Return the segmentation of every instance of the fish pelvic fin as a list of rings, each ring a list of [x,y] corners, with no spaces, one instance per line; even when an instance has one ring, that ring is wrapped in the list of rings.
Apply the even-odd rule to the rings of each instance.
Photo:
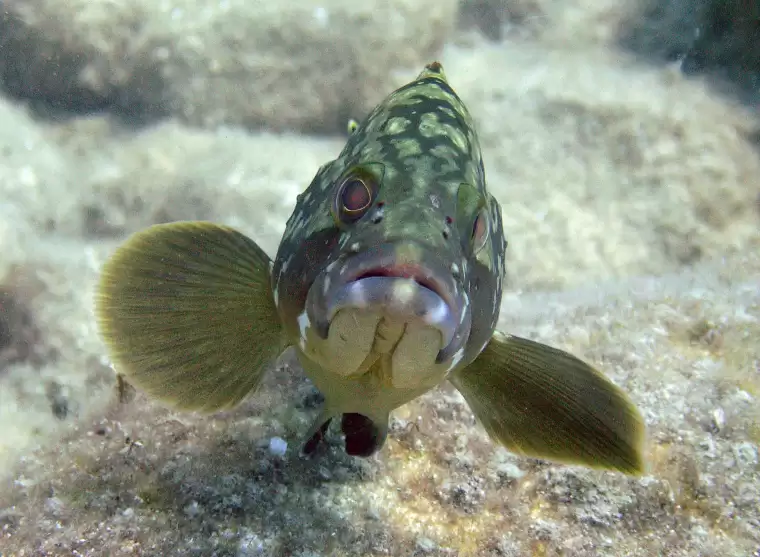
[[[378,452],[384,446],[388,432],[389,414],[382,421],[359,413],[351,412],[341,414],[341,420],[340,427],[345,439],[345,450],[348,455],[367,458]],[[302,456],[313,456],[326,439],[328,428],[333,418],[337,416],[326,405],[321,413],[317,416],[305,438],[301,451]]]

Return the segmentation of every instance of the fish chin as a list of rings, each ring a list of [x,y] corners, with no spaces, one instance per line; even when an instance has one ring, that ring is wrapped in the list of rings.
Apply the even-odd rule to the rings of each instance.
[[[401,388],[417,388],[433,377],[441,374],[440,366],[436,366],[436,359],[442,346],[442,335],[438,329],[417,321],[408,322],[401,318],[388,315],[381,315],[376,312],[354,308],[346,308],[338,311],[330,326],[330,330],[321,352],[329,361],[338,363],[334,371],[342,375],[352,375],[365,371],[380,359],[381,363],[394,387]]]
[[[324,285],[314,284],[327,295],[321,298],[321,305],[307,304],[316,323],[323,323],[321,335],[325,342],[321,351],[325,360],[336,362],[342,375],[351,375],[365,370],[380,358],[386,358],[393,385],[398,388],[415,388],[430,374],[441,374],[453,367],[469,334],[471,317],[468,304],[453,305],[437,292],[410,278],[391,276],[365,276],[344,283],[325,292]],[[392,271],[386,270],[385,275],[391,275]]]
[[[458,325],[454,312],[440,295],[411,279],[379,276],[364,278],[350,282],[335,292],[327,304],[327,319],[331,322],[337,313],[346,308],[353,308],[371,313],[382,313],[392,324],[417,322],[423,326],[428,326],[439,331],[444,346],[448,345],[454,338]]]

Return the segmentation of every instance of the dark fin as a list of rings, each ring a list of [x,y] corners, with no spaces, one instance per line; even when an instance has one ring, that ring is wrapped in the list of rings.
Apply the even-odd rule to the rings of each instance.
[[[388,425],[387,418],[384,424],[379,425],[369,418],[361,414],[355,413],[347,413],[342,415],[341,429],[345,436],[345,450],[348,455],[362,457],[369,457],[381,449],[384,444],[387,437]]]
[[[116,373],[116,385],[118,400],[120,404],[128,404],[134,400],[136,392],[133,386],[128,383],[125,377],[122,373]]]
[[[325,440],[328,429],[333,417],[332,415],[324,410],[323,409],[313,423],[306,437],[306,440],[302,447],[301,452],[301,456],[312,456],[323,443]]]
[[[639,412],[623,391],[594,369],[568,353],[529,340],[511,336],[495,335],[481,354],[474,362],[451,377],[452,382],[464,396],[474,413],[492,437],[517,454],[594,468],[615,470],[632,475],[642,474],[645,468],[644,457],[645,425]]]
[[[153,226],[134,235],[120,247],[104,265],[96,299],[96,312],[99,328],[117,370],[149,395],[178,408],[211,412],[234,406],[259,385],[264,370],[278,358],[287,345],[276,310],[270,285],[270,259],[256,243],[233,229],[204,222],[179,222]]]

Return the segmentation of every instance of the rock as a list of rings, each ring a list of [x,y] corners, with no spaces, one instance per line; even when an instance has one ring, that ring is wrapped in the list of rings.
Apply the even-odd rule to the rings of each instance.
[[[592,2],[579,0],[460,0],[460,27],[467,29],[474,28],[491,41],[505,41],[508,47],[523,42],[534,42],[548,47],[582,49],[594,46],[609,49],[615,49],[621,26],[640,5],[642,0],[623,2],[619,0],[596,0]]]
[[[515,33],[539,27],[546,19],[544,3],[539,0],[460,0],[460,26],[466,28],[475,27],[491,40],[500,40],[506,37],[514,37]],[[544,20],[540,23],[535,20]]]
[[[271,455],[281,457],[285,455],[288,446],[287,442],[280,437],[275,436],[270,439],[268,445],[268,449]]]
[[[40,231],[78,232],[78,221],[69,217],[77,211],[79,203],[75,195],[51,195],[51,184],[57,184],[53,188],[60,186],[60,191],[73,192],[75,183],[69,160],[51,140],[46,129],[38,125],[22,106],[0,97],[0,199],[0,241],[3,241],[3,225],[12,221],[15,227],[31,226]],[[7,249],[17,249],[18,241],[9,241]],[[23,238],[22,229],[15,230]]]
[[[79,159],[80,168],[87,169],[77,191],[79,208],[72,216],[80,221],[79,235],[93,239],[120,239],[128,234],[153,224],[181,220],[210,220],[234,226],[254,237],[273,256],[297,194],[307,186],[320,164],[338,155],[340,143],[328,140],[307,140],[291,135],[258,134],[252,136],[235,129],[222,129],[212,132],[194,130],[168,121],[137,133],[120,134],[101,122],[91,121],[86,127],[81,124],[59,129],[57,138],[68,154]],[[285,159],[277,155],[289,152],[293,159]],[[261,214],[254,208],[267,208]],[[271,161],[281,161],[273,166]]]
[[[18,285],[8,285],[2,284],[0,288],[0,375],[10,366],[22,362],[31,361],[37,363],[44,359],[44,355],[39,353],[41,344],[40,332],[33,315],[22,293],[18,289]]]
[[[534,41],[557,48],[566,45],[572,48],[595,45],[614,51],[620,49],[633,53],[642,59],[660,64],[676,64],[687,76],[707,76],[715,86],[751,105],[760,104],[760,3],[740,0],[637,0],[622,3],[618,0],[598,0],[592,3],[573,0],[559,2],[552,0],[461,0],[460,27],[475,28],[491,40]]]
[[[731,83],[730,90],[751,104],[760,103],[760,3],[740,0],[650,0],[641,4],[641,8],[633,13],[624,26],[620,39],[621,45],[651,60],[669,62],[678,61],[683,71],[689,75],[706,75],[717,77],[723,87]]]
[[[240,538],[238,548],[237,557],[247,557],[262,556],[266,554],[266,548],[264,543],[260,537],[256,533],[246,530]]]
[[[399,69],[416,70],[435,57],[456,22],[457,0],[404,0],[361,2],[346,0],[314,0],[278,4],[263,0],[229,0],[207,3],[196,0],[112,2],[108,0],[79,0],[72,2],[14,0],[7,2],[0,24],[0,80],[11,94],[69,112],[113,111],[130,117],[172,115],[192,125],[214,128],[222,124],[259,128],[335,131],[344,129],[349,117],[361,117],[397,83],[394,72]]]

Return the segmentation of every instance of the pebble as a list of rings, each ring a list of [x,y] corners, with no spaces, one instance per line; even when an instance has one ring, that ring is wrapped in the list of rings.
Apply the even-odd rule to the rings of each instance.
[[[287,450],[288,445],[286,441],[280,437],[276,436],[270,439],[268,447],[271,455],[280,457],[284,456]]]

